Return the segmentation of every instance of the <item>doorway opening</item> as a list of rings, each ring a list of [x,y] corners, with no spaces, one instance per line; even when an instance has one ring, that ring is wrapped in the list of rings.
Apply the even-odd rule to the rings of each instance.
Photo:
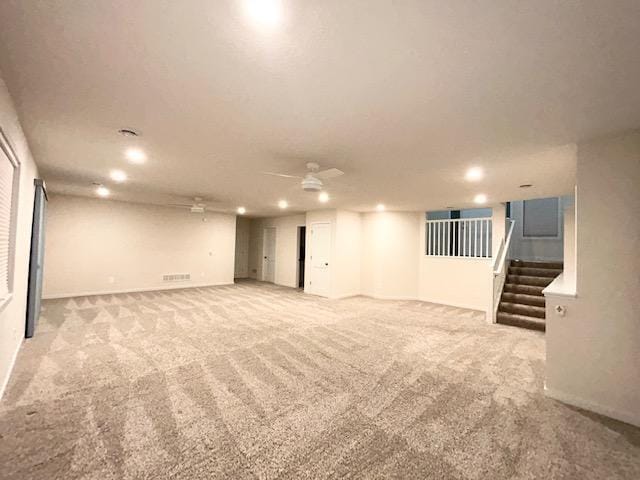
[[[305,266],[306,244],[306,226],[298,226],[298,238],[297,259],[298,263],[297,286],[302,289],[304,288],[305,276]]]

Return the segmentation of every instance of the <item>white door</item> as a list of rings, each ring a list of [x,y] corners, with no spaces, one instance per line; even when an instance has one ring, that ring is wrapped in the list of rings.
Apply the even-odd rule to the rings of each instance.
[[[264,228],[263,245],[263,261],[262,280],[268,282],[275,282],[276,242],[276,228]]]
[[[317,295],[328,297],[330,290],[330,256],[331,234],[331,227],[330,223],[314,223],[311,225],[310,238],[310,275],[309,282],[310,292]]]

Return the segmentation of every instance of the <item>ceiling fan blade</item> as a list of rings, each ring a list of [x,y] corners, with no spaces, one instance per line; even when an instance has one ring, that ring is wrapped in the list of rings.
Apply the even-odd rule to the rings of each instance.
[[[177,207],[186,208],[190,208],[194,205],[190,204],[165,204],[168,206]]]
[[[268,175],[281,177],[286,178],[303,178],[303,177],[295,175],[282,174],[273,172],[260,172],[263,174]]]
[[[315,176],[322,179],[327,179],[334,178],[340,176],[344,174],[344,172],[336,168],[331,168],[329,169],[314,173],[314,177]]]

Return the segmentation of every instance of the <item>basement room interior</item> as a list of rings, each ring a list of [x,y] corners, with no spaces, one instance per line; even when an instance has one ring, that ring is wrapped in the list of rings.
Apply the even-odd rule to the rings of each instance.
[[[0,478],[10,480],[137,479],[519,479],[640,480],[640,117],[640,4],[637,0],[512,2],[504,0],[453,1],[149,0],[0,1]]]

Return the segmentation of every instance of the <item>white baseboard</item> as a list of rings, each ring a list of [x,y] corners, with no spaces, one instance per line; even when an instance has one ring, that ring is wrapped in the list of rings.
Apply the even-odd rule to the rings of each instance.
[[[346,293],[348,294],[343,294],[329,297],[327,298],[334,299],[342,299],[349,298],[362,295],[359,293]]]
[[[587,410],[636,426],[640,427],[640,415],[629,412],[622,412],[612,408],[601,405],[597,403],[586,400],[573,395],[562,392],[555,389],[550,389],[545,384],[544,391],[546,396],[567,404],[583,409]]]
[[[481,312],[488,313],[486,312],[491,312],[491,307],[489,307],[489,310],[479,307],[476,305],[470,305],[458,302],[454,303],[445,303],[436,299],[418,298],[419,301],[441,305],[459,308]]]
[[[23,339],[20,339],[9,363],[9,367],[6,373],[6,375],[2,382],[0,386],[0,399],[2,399],[9,382],[13,370],[17,359],[18,354],[22,344]]]
[[[364,296],[372,298],[381,300],[404,301],[420,301],[416,296],[402,296],[384,295],[380,295],[367,293],[363,293]]]
[[[136,293],[156,291],[171,290],[193,288],[198,288],[231,285],[235,284],[232,282],[220,282],[218,283],[214,283],[194,284],[190,283],[186,284],[172,285],[153,287],[132,288],[119,290],[89,291],[74,292],[49,295],[46,294],[41,298],[46,299],[55,299],[86,296],[105,295],[117,294]]]

